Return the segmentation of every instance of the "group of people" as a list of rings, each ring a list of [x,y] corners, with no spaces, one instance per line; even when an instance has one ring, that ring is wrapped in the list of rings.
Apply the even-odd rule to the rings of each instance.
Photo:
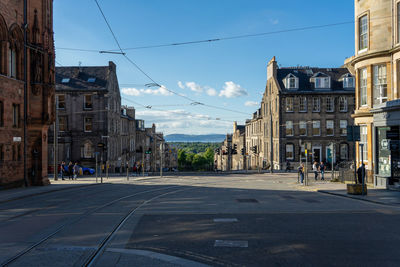
[[[326,168],[326,167],[323,161],[322,161],[319,163],[316,161],[315,160],[312,166],[312,169],[314,173],[314,176],[316,182],[318,179],[319,174],[321,174],[321,180],[326,180],[324,179],[324,175]],[[303,185],[304,182],[304,176],[305,172],[304,165],[305,164],[301,163],[298,169],[298,170],[300,176],[300,180]]]
[[[65,180],[65,177],[68,176],[68,179],[71,180],[77,180],[80,170],[78,169],[81,167],[79,167],[77,162],[74,164],[71,162],[70,161],[67,167],[66,164],[63,160],[61,163],[60,173],[62,180]]]

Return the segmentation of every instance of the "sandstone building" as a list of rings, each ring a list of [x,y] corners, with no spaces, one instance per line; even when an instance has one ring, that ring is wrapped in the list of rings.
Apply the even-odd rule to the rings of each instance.
[[[360,125],[361,140],[358,144],[363,144],[364,150],[363,156],[359,148],[357,154],[357,161],[359,166],[362,156],[367,169],[367,177],[369,182],[373,182],[378,187],[400,188],[400,182],[400,64],[400,0],[365,0],[361,1],[355,0],[355,55],[345,62],[354,69],[356,80],[356,104],[354,116],[355,124]]]
[[[0,187],[27,185],[42,185],[48,183],[47,172],[47,134],[49,126],[54,121],[54,52],[53,29],[53,0],[30,0],[27,9],[27,23],[24,27],[24,0],[0,0]],[[24,28],[27,31],[26,46],[24,44]],[[24,46],[27,50],[25,59],[24,54]],[[23,89],[26,81],[26,91]],[[26,154],[23,152],[26,144]],[[24,133],[26,129],[26,140]]]

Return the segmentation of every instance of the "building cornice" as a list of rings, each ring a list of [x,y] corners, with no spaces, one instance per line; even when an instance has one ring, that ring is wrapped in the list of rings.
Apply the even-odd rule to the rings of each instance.
[[[391,49],[369,53],[363,55],[357,56],[357,55],[351,60],[350,64],[353,66],[358,63],[362,61],[367,60],[373,58],[389,56],[392,54],[400,51],[400,46],[397,46]]]

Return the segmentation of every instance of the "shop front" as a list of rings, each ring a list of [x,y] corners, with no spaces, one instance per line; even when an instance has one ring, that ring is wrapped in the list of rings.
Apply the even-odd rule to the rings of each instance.
[[[375,142],[374,146],[375,150],[375,185],[376,187],[400,190],[400,99],[392,101],[388,101],[382,106],[373,110],[375,134],[374,138]]]

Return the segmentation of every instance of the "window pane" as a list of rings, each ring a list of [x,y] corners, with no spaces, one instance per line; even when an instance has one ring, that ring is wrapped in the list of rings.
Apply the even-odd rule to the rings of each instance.
[[[333,136],[334,134],[334,121],[332,120],[327,120],[326,123],[326,132],[327,136]]]
[[[359,50],[362,50],[367,48],[368,46],[368,19],[367,14],[359,19]]]
[[[286,121],[286,135],[289,136],[293,136],[293,122],[291,121]]]
[[[314,97],[313,100],[313,112],[319,112],[320,110],[320,99],[318,97]]]
[[[315,136],[319,136],[320,134],[320,121],[313,121],[313,135]]]
[[[307,126],[306,121],[300,121],[299,126],[299,132],[301,136],[306,136],[307,134]]]
[[[305,97],[300,97],[299,100],[299,111],[302,112],[306,112],[307,110],[307,98]]]
[[[362,106],[367,105],[367,70],[368,69],[364,68],[360,70],[360,105]]]
[[[373,88],[374,104],[379,104],[383,103],[387,101],[387,82],[386,69],[386,65],[375,65],[373,69]]]
[[[345,136],[347,135],[347,121],[345,120],[340,120],[340,135]]]
[[[362,156],[361,153],[361,149],[359,149],[359,160],[361,163],[361,159],[363,155],[363,159],[365,161],[363,162],[368,161],[368,150],[367,133],[367,126],[365,125],[361,125],[360,128],[360,139],[359,144],[363,144],[363,154]]]
[[[286,100],[286,112],[293,112],[293,98],[291,97],[287,97]]]
[[[293,160],[294,158],[294,145],[292,144],[286,144],[286,159],[289,160]]]

